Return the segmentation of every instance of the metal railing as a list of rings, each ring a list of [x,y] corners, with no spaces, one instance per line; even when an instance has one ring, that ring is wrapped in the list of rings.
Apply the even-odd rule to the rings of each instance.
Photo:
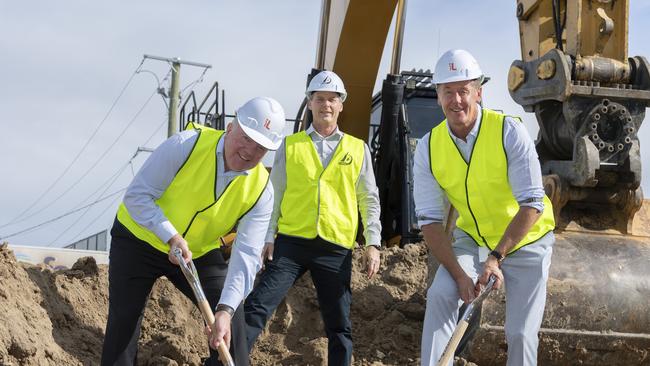
[[[185,99],[181,106],[179,114],[179,131],[184,130],[188,123],[193,122],[208,126],[220,130],[225,129],[226,121],[227,118],[234,118],[235,114],[226,114],[225,109],[225,90],[221,89],[221,101],[219,101],[219,85],[216,81],[198,105],[196,95],[193,90]],[[286,118],[284,121],[294,123],[294,132],[299,131],[295,128],[303,129],[303,119],[299,118],[303,114],[306,104],[306,99],[303,100],[298,113],[295,119]],[[218,110],[221,106],[221,111]]]
[[[201,102],[197,105],[196,97],[194,91],[191,92],[182,104],[180,112],[180,130],[183,130],[189,122],[194,122],[212,127],[216,129],[223,129],[225,126],[225,114],[223,111],[224,100],[225,95],[222,91],[222,100],[221,104],[223,112],[219,113],[219,85],[216,81],[209,90]],[[191,111],[187,112],[188,103],[190,103]]]

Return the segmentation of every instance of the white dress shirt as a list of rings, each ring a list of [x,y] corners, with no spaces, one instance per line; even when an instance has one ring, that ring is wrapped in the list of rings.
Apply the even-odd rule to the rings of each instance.
[[[160,198],[190,154],[198,136],[195,130],[181,132],[173,136],[161,144],[144,163],[125,193],[124,203],[131,217],[139,224],[150,230],[165,243],[178,232],[154,201]],[[226,304],[235,310],[252,289],[255,277],[261,266],[261,254],[264,243],[264,238],[273,206],[273,188],[271,182],[268,183],[254,207],[241,218],[238,224],[236,240],[233,246],[226,278],[219,303]],[[223,137],[217,147],[217,170],[216,197],[219,198],[229,183],[238,176],[248,174],[248,172],[225,171],[223,152]]]
[[[505,117],[503,142],[506,154],[508,175],[508,179],[513,194],[520,206],[526,206],[536,208],[540,213],[545,208],[542,200],[545,194],[542,183],[542,177],[540,165],[533,141],[528,134],[524,124],[510,117]],[[442,222],[445,216],[446,196],[431,171],[429,147],[430,131],[419,140],[415,151],[413,172],[414,176],[414,199],[419,227],[435,222]],[[455,136],[449,127],[448,132],[467,163],[468,161],[477,137],[483,111],[479,105],[477,119],[465,141]],[[433,164],[445,164],[445,161],[434,161]]]
[[[356,183],[356,196],[364,228],[364,235],[367,245],[380,245],[381,239],[380,206],[377,188],[368,145],[364,143],[364,157],[359,177]],[[286,185],[286,170],[285,139],[276,153],[270,179],[273,183],[275,194],[274,207],[266,237],[266,242],[274,242],[280,214],[280,208]],[[344,133],[337,128],[330,136],[323,137],[311,126],[305,131],[311,138],[314,146],[324,168],[326,168]]]

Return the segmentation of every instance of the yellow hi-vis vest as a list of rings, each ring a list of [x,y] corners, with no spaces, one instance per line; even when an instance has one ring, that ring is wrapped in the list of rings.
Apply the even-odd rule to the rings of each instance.
[[[156,202],[166,217],[186,240],[194,258],[198,258],[221,245],[220,238],[230,232],[242,216],[246,214],[257,202],[268,182],[268,172],[261,163],[249,171],[247,175],[236,176],[225,189],[220,197],[216,200],[217,164],[216,148],[224,132],[201,126],[198,130],[199,135],[191,153],[160,198]],[[163,242],[152,232],[134,221],[123,203],[118,208],[117,218],[132,234],[166,254],[169,250],[169,245]]]
[[[286,165],[286,189],[282,198],[280,215],[278,225],[278,232],[285,235],[311,239],[319,237],[327,241],[349,249],[353,248],[358,227],[358,208],[356,196],[356,184],[359,177],[364,157],[364,142],[347,134],[342,137],[328,165],[324,168],[309,135],[303,131],[287,137],[285,141]]]
[[[498,244],[507,227],[520,208],[512,192],[507,175],[507,159],[503,143],[503,129],[505,115],[483,108],[478,134],[467,164],[451,137],[446,120],[432,129],[429,142],[430,166],[432,173],[459,214],[456,225],[472,237],[478,245],[494,249]],[[545,194],[543,201],[545,207],[543,213],[527,234],[509,253],[535,241],[554,229],[555,225],[551,203]]]

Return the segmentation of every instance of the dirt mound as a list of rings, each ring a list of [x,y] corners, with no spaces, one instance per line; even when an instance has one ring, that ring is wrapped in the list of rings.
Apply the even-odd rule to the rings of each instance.
[[[361,251],[355,251],[352,284],[352,301],[351,316],[353,323],[353,332],[355,365],[408,365],[418,363],[422,322],[424,317],[425,300],[423,296],[426,283],[426,248],[418,245],[408,245],[405,249],[389,248],[382,252],[382,270],[373,280],[368,280],[362,272],[361,259]],[[326,365],[327,343],[314,289],[309,275],[304,275],[290,291],[285,301],[280,305],[264,333],[260,337],[251,356],[251,364],[256,365]]]
[[[98,266],[93,258],[82,258],[69,270],[52,271],[46,268],[16,262],[12,252],[5,247],[0,247],[0,334],[0,365],[94,365],[99,364],[108,307],[108,273],[106,265]],[[201,358],[207,356],[207,345],[205,345],[198,311],[168,281],[158,281],[153,291],[143,320],[139,359],[141,365],[195,365],[201,363]]]
[[[9,249],[0,246],[0,361],[0,365],[94,365],[99,363],[108,306],[108,271],[105,265],[97,266],[93,258],[82,258],[70,270],[52,271],[48,268],[18,263]],[[360,251],[355,252],[352,286],[353,292],[352,310],[355,365],[410,365],[419,363],[419,345],[425,302],[423,295],[426,285],[426,249],[420,245],[409,245],[405,249],[389,248],[382,252],[383,268],[376,278],[368,280],[362,272]],[[198,365],[208,354],[199,311],[165,279],[156,283],[145,312],[139,344],[139,365]],[[311,279],[306,274],[294,287],[279,308],[259,340],[251,356],[251,365],[326,365],[327,344]]]

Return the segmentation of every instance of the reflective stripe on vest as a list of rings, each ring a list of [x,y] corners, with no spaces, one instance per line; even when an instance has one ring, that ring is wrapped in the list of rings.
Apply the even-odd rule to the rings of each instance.
[[[355,242],[358,225],[358,208],[356,196],[356,187],[364,157],[364,141],[349,135],[344,135],[337,146],[327,167],[324,169],[310,136],[303,131],[287,137],[285,142],[286,164],[286,177],[287,185],[281,203],[281,211],[278,224],[278,232],[287,235],[311,239],[317,236],[329,242],[351,249]]]
[[[248,175],[240,175],[233,179],[217,201],[216,196],[216,180],[217,164],[216,147],[224,132],[205,127],[198,131],[199,135],[191,153],[163,194],[156,202],[163,212],[165,216],[187,241],[194,258],[198,258],[221,245],[220,238],[230,232],[242,216],[248,212],[256,203],[261,195],[268,181],[268,171],[260,164],[248,171]],[[134,221],[122,202],[118,210],[117,219],[132,233],[138,238],[148,243],[160,251],[166,253],[170,250],[168,244],[164,243],[152,232]]]
[[[519,205],[512,193],[508,179],[507,159],[503,143],[503,128],[505,115],[484,108],[475,144],[467,164],[450,135],[446,120],[432,129],[429,142],[430,166],[432,173],[450,201],[459,213],[456,226],[470,235],[479,245],[494,249],[498,244],[507,227],[519,209]],[[543,201],[545,207],[543,213],[527,234],[511,251],[512,252],[539,239],[555,227],[553,212],[550,200],[545,195]]]

